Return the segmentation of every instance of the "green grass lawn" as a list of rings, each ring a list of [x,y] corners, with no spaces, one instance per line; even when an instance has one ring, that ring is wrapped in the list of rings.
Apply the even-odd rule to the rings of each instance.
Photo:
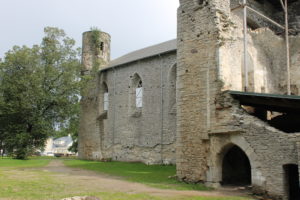
[[[188,190],[212,190],[206,187],[202,184],[189,184],[177,181],[175,178],[169,178],[170,176],[174,176],[176,173],[176,167],[171,165],[147,165],[140,163],[135,163],[113,162],[97,162],[93,161],[73,160],[67,160],[63,162],[67,167],[83,168],[81,169],[91,170],[107,174],[124,178],[126,180],[146,184],[151,186],[165,189]]]
[[[48,164],[52,160],[45,158],[37,158],[26,160],[18,160],[6,158],[7,159],[0,159],[0,200],[59,200],[63,198],[77,196],[95,196],[103,200],[248,200],[250,199],[239,197],[200,197],[178,196],[171,197],[167,196],[153,196],[153,194],[116,192],[91,186],[87,180],[82,180],[82,182],[78,182],[79,180],[71,176],[63,174],[58,174],[45,171],[39,168]],[[183,189],[192,189],[192,186],[187,186],[176,182],[175,180],[169,179],[167,177],[175,173],[175,166],[150,166],[134,163],[121,163],[117,162],[105,163],[92,162],[76,160],[63,160],[69,166],[78,167],[86,169],[90,169],[112,175],[123,177],[128,180],[153,185],[165,185],[166,188],[173,187]],[[118,169],[122,166],[122,170]]]
[[[5,158],[0,158],[0,168],[30,168],[46,166],[50,161],[52,159],[42,158],[37,158],[25,160],[20,160],[4,157]]]

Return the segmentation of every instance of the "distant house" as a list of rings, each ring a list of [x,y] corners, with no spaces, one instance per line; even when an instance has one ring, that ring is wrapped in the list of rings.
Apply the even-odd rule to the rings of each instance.
[[[48,139],[46,143],[45,149],[42,153],[43,156],[65,156],[74,155],[74,153],[68,150],[71,145],[72,147],[73,141],[70,135],[67,136],[55,139],[51,138]]]

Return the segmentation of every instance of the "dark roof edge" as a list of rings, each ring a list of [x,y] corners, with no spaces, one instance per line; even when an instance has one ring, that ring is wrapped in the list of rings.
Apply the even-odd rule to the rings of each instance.
[[[300,96],[294,95],[288,95],[276,94],[262,93],[248,92],[238,91],[234,91],[228,90],[229,94],[234,95],[250,96],[265,97],[278,98],[285,99],[289,99],[300,100]]]
[[[109,70],[115,68],[121,67],[122,65],[126,65],[132,63],[143,60],[154,57],[161,55],[166,54],[173,52],[175,52],[178,50],[176,49],[172,49],[174,50],[170,50],[163,52],[151,55],[144,57],[134,60],[126,62],[111,66],[106,67],[100,70],[100,72]]]

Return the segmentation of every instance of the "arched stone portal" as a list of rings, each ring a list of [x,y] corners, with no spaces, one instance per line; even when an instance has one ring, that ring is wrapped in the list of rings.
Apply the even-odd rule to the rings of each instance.
[[[222,185],[233,185],[238,186],[247,185],[251,185],[251,167],[249,159],[245,153],[242,149],[235,145],[234,145],[225,153],[222,164]]]

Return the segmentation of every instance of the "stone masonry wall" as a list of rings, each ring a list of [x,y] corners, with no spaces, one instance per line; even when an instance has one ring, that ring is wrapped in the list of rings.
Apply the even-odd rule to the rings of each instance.
[[[99,124],[96,119],[99,114],[97,109],[98,107],[98,102],[97,93],[99,89],[98,81],[98,77],[96,76],[89,81],[86,88],[82,91],[81,108],[79,130],[79,138],[78,136],[79,145],[78,146],[79,158],[86,159],[88,158],[97,160],[101,158],[100,143]],[[99,37],[99,41],[103,43],[103,48],[101,49],[100,45],[95,45],[92,40],[92,32],[90,31],[83,33],[82,61],[82,76],[90,76],[94,68],[94,70],[100,69],[106,65],[110,60],[110,38],[109,34],[100,31]]]
[[[300,137],[296,135],[289,135],[273,128],[258,119],[243,112],[237,103],[221,92],[225,90],[243,90],[243,51],[241,21],[241,15],[237,13],[230,13],[230,0],[193,1],[181,0],[178,12],[178,41],[177,62],[178,66],[177,83],[177,174],[179,178],[192,182],[205,182],[216,187],[222,179],[222,156],[227,145],[234,144],[240,147],[250,159],[252,174],[252,182],[255,190],[266,193],[278,199],[287,199],[287,192],[285,188],[283,165],[291,163],[298,164],[296,142]],[[284,56],[285,52],[283,39],[265,28],[249,32],[248,63],[250,67],[249,74],[249,85],[252,92],[285,94],[286,82]],[[291,54],[294,61],[292,73],[298,73],[298,54],[299,48],[292,44],[291,49]],[[298,36],[291,37],[293,43],[298,44]],[[292,78],[292,84],[296,82],[295,78]]]
[[[185,179],[189,181],[197,182],[206,180],[206,176],[209,147],[208,133],[213,123],[215,106],[214,102],[214,98],[222,83],[217,80],[219,63],[217,58],[219,57],[218,47],[222,42],[220,31],[222,27],[226,28],[226,24],[223,24],[223,7],[229,8],[229,2],[216,4],[216,1],[197,1],[181,0],[178,12],[178,39],[177,62],[178,66],[177,79],[177,132],[178,136],[177,151],[177,174],[180,179]]]
[[[210,152],[209,169],[207,173],[207,182],[209,185],[216,186],[222,181],[222,162],[229,145],[236,145],[244,151],[250,160],[251,168],[253,190],[258,193],[270,196],[275,199],[287,199],[286,181],[283,166],[287,164],[298,164],[298,154],[297,143],[300,139],[299,134],[288,134],[274,128],[257,118],[248,114],[240,108],[238,102],[232,99],[228,93],[223,93],[217,100],[219,103],[217,119],[219,125],[224,124],[226,128],[217,127],[210,132],[211,151]]]
[[[97,130],[96,135],[91,136],[97,141],[97,145],[94,149],[99,156],[99,160],[111,159],[115,160],[132,162],[137,161],[150,164],[161,163],[170,164],[175,162],[176,121],[176,109],[174,113],[176,89],[176,52],[174,52],[153,57],[105,70],[101,72],[97,83],[98,88],[95,96],[97,100],[97,106],[91,105],[99,114],[96,116],[89,114],[90,118],[86,118],[89,123],[95,123],[91,127],[96,127]],[[132,82],[136,74],[141,78],[143,85],[143,108],[135,108],[135,96],[134,92],[135,88]],[[103,111],[103,93],[104,91],[102,87],[104,83],[107,85],[109,96],[109,107],[108,111]],[[86,154],[85,159],[98,159],[88,154]],[[90,133],[85,134],[90,135]]]
[[[248,62],[248,73],[249,83],[248,91],[251,92],[268,93],[285,94],[287,89],[286,88],[287,79],[286,70],[286,50],[284,38],[275,34],[273,31],[266,27],[254,30],[248,29],[248,46],[247,50]],[[244,58],[243,41],[244,37],[243,32],[243,14],[242,10],[235,10],[230,13],[229,21],[231,25],[227,29],[229,30],[222,33],[224,40],[224,45],[221,46],[220,51],[220,78],[224,84],[223,90],[238,90],[240,91],[244,89]],[[299,84],[296,77],[299,73],[298,64],[300,36],[290,36],[291,72],[292,94],[299,94]],[[271,8],[266,9],[265,7],[269,7],[264,4],[265,10],[272,12]],[[254,4],[254,1],[251,6],[256,8],[258,3]],[[252,20],[255,19],[253,15]]]

